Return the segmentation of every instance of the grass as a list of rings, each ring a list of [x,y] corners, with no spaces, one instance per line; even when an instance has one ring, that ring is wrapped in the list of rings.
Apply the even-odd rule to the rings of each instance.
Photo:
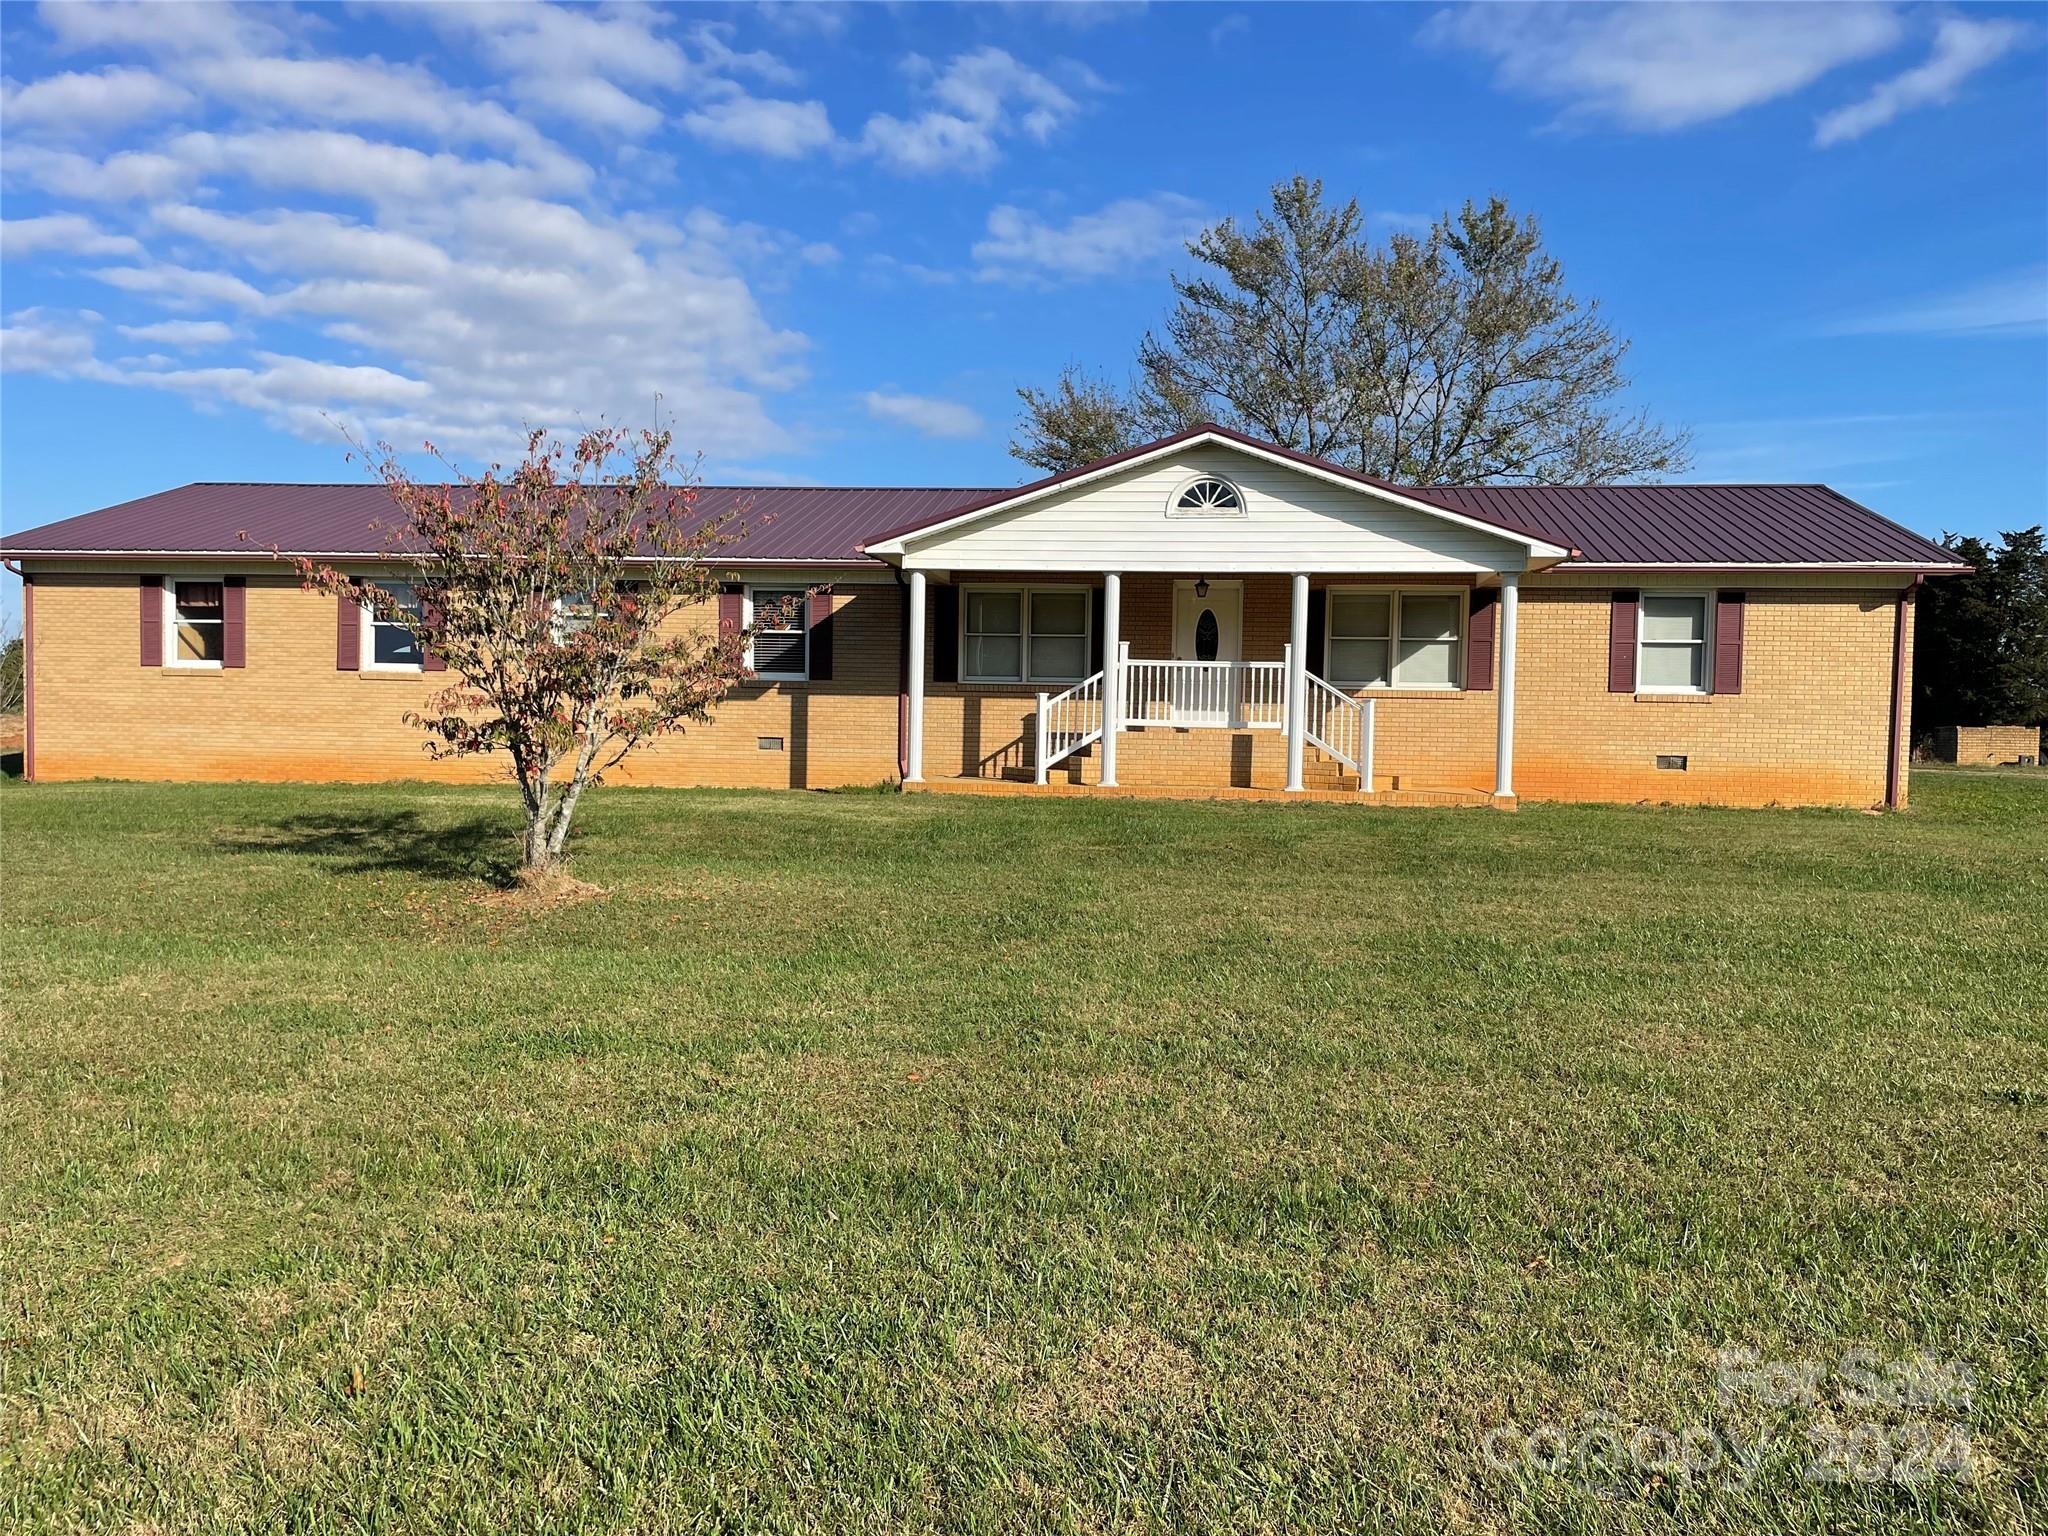
[[[0,888],[9,979],[0,1038],[0,1527],[144,1531],[887,1530],[2024,1531],[2048,1500],[2048,777],[1927,773],[1908,816],[1530,807],[1519,813],[618,790],[593,798],[576,837],[576,870],[611,894],[539,914],[478,900],[513,831],[503,790],[0,785]],[[1811,1481],[1809,1431],[1928,1417],[1856,1409],[1830,1371],[1814,1404],[1717,1397],[1714,1350],[1832,1364],[1860,1344],[1890,1362],[1923,1350],[1971,1370],[1969,1475],[1840,1485]],[[1763,1450],[1695,1478],[1491,1468],[1487,1433],[1610,1417]]]

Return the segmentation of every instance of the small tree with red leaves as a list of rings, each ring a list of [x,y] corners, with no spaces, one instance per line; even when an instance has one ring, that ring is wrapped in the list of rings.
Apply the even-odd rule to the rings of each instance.
[[[740,532],[731,514],[707,518],[697,508],[697,476],[677,464],[669,431],[603,428],[585,433],[571,445],[538,430],[529,434],[524,459],[508,474],[496,465],[478,478],[454,472],[455,483],[421,483],[406,470],[389,444],[359,452],[391,495],[397,516],[379,524],[393,576],[376,581],[290,555],[306,587],[366,602],[381,623],[408,631],[423,657],[434,657],[454,680],[405,719],[428,733],[426,751],[437,759],[504,752],[524,805],[523,875],[559,871],[574,814],[585,790],[645,743],[699,721],[744,677],[752,627],[731,632],[673,621],[716,595],[719,575],[708,561]]]

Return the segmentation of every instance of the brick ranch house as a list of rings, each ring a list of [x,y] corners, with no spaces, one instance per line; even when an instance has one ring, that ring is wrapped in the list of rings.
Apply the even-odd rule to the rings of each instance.
[[[744,625],[757,605],[813,588],[802,622],[756,640],[752,678],[703,726],[647,748],[619,779],[644,784],[823,788],[900,780],[908,789],[1067,794],[1168,793],[1514,805],[1516,798],[1903,807],[1907,797],[1907,720],[1914,590],[1924,577],[1963,569],[1950,552],[1819,485],[1420,488],[1393,485],[1207,425],[1011,490],[705,488],[705,512],[747,504],[748,536],[719,553],[725,592],[699,622]],[[0,552],[23,576],[29,663],[28,775],[36,779],[345,780],[487,777],[490,761],[429,762],[401,714],[445,681],[407,639],[351,602],[306,593],[249,539],[376,572],[378,486],[194,484],[5,537]]]

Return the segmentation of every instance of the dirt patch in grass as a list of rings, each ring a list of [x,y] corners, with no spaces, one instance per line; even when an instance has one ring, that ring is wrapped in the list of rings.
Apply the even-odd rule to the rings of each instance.
[[[504,912],[544,911],[597,899],[609,894],[604,888],[558,870],[545,872],[522,870],[511,885],[480,892],[469,898],[471,903]]]

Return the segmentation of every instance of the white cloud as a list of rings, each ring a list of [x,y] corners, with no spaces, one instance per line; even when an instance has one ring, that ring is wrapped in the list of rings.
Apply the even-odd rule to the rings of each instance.
[[[905,59],[905,73],[922,84],[935,105],[910,120],[879,113],[869,118],[862,133],[862,147],[891,169],[908,174],[928,174],[949,170],[986,171],[1000,158],[1000,140],[1020,134],[1042,143],[1082,109],[1076,97],[1050,77],[1028,67],[1000,48],[986,46],[954,57],[942,71],[917,54]],[[1100,91],[1103,82],[1079,65],[1067,67],[1077,90]]]
[[[58,196],[84,201],[116,203],[167,196],[196,180],[195,168],[175,157],[148,151],[122,151],[102,161],[76,152],[11,142],[0,156],[0,173],[9,183],[29,185]]]
[[[9,259],[19,259],[49,252],[58,252],[100,256],[138,254],[142,247],[133,237],[105,232],[89,218],[74,214],[55,214],[37,217],[0,220],[0,254]]]
[[[1974,20],[1960,14],[1939,19],[1932,51],[1927,61],[1878,85],[1864,99],[1826,113],[1816,124],[1815,143],[1822,148],[1852,140],[1889,123],[1903,112],[1949,101],[1965,79],[2031,39],[2033,30],[2022,22],[2006,19]]]
[[[95,370],[91,335],[78,324],[51,316],[39,306],[16,311],[0,329],[0,371],[76,377]]]
[[[936,398],[888,391],[870,391],[861,396],[867,412],[875,419],[907,427],[927,437],[944,438],[968,438],[985,432],[985,424],[976,412],[963,404]]]
[[[39,9],[40,20],[54,35],[60,48],[68,50],[101,49],[173,57],[273,48],[288,42],[288,34],[275,22],[292,15],[285,6],[247,6],[228,4],[168,4],[155,0],[69,0],[65,3],[44,3]]]
[[[1827,329],[1832,335],[1920,335],[1981,338],[2038,336],[2048,332],[2048,265],[2042,265],[1986,279],[1966,287],[1835,323]]]
[[[699,138],[722,147],[744,149],[781,158],[795,158],[830,146],[836,138],[822,102],[757,98],[743,92],[686,113],[682,126]]]
[[[47,128],[62,132],[98,132],[120,128],[132,122],[169,113],[192,104],[191,92],[143,68],[112,67],[93,73],[68,72],[42,78],[24,86],[7,88],[0,111],[10,132],[26,128]]]
[[[1669,131],[1712,121],[1796,92],[1839,66],[1888,51],[1902,41],[1904,26],[1893,7],[1861,0],[1826,5],[1733,3],[1729,0],[1697,0],[1689,4],[1471,5],[1436,13],[1422,31],[1426,42],[1474,51],[1495,61],[1497,83],[1512,90],[1565,102],[1563,121],[1608,120],[1630,130]]]
[[[172,320],[140,325],[122,325],[116,328],[124,335],[138,341],[181,348],[196,347],[224,344],[235,339],[236,332],[228,323],[215,320],[194,321]]]
[[[9,250],[71,251],[102,258],[85,277],[101,285],[110,317],[25,309],[8,323],[7,367],[180,394],[202,409],[250,410],[283,429],[332,442],[336,420],[409,449],[429,438],[460,455],[502,455],[525,428],[673,415],[686,439],[724,457],[782,451],[790,441],[769,403],[803,379],[808,338],[773,322],[762,298],[803,270],[840,259],[831,244],[662,200],[616,201],[637,188],[622,147],[594,166],[534,127],[534,111],[627,139],[660,125],[664,99],[687,89],[711,139],[794,153],[832,143],[821,106],[752,100],[733,77],[788,86],[796,74],[772,54],[739,49],[721,25],[672,36],[670,14],[650,8],[499,5],[399,8],[392,17],[436,29],[426,54],[481,56],[487,83],[461,86],[427,65],[336,53],[334,25],[288,7],[106,5],[53,7],[46,19],[60,49],[145,55],[152,73],[207,104],[206,128],[128,141],[141,147],[102,157],[11,133],[1,165],[11,189],[34,189],[58,206],[7,234]],[[96,355],[94,336],[121,338],[144,356]],[[244,317],[261,317],[264,351],[250,351]],[[175,356],[195,346],[219,349],[203,368]]]
[[[1123,199],[1055,226],[1031,211],[1000,204],[987,217],[987,237],[975,244],[972,253],[982,280],[1080,280],[1097,278],[1163,261],[1178,253],[1203,225],[1203,205],[1181,194],[1160,192],[1144,198]]]

